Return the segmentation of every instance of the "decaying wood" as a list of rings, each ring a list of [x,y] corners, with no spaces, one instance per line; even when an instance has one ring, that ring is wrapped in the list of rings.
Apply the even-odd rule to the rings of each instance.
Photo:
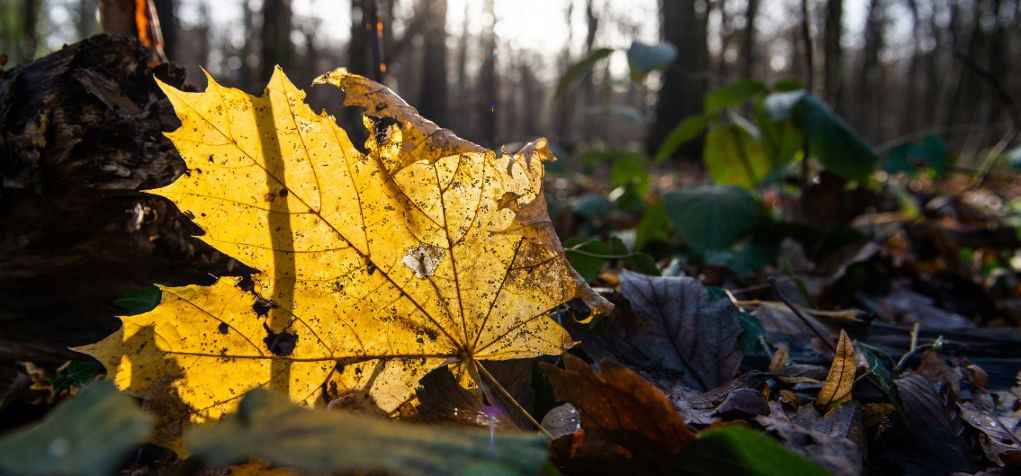
[[[169,84],[182,86],[184,69],[170,64],[148,67],[151,52],[132,37],[100,35],[67,47],[34,62],[0,73],[0,224],[0,304],[0,360],[30,360],[53,363],[77,355],[66,348],[98,340],[119,325],[114,316],[124,311],[112,303],[118,296],[149,283],[178,284],[211,280],[210,275],[237,274],[241,265],[189,236],[198,229],[167,200],[138,191],[168,184],[184,171],[184,164],[170,141],[161,134],[179,126],[171,106],[153,80],[154,75]]]

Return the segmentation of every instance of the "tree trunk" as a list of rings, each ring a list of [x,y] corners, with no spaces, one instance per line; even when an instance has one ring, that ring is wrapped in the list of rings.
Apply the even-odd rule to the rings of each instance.
[[[86,38],[99,32],[99,26],[97,21],[98,4],[98,0],[78,0],[78,7],[76,12],[75,25],[78,38]]]
[[[479,75],[479,81],[481,86],[484,114],[480,123],[480,138],[484,146],[495,147],[498,142],[497,118],[498,110],[498,93],[496,61],[496,39],[495,32],[496,18],[494,8],[494,0],[486,0],[485,5],[486,16],[491,20],[488,31],[484,34],[483,51],[484,58]]]
[[[180,125],[168,100],[153,80],[154,75],[174,87],[183,87],[184,69],[167,64],[149,67],[150,51],[135,39],[100,35],[67,47],[31,63],[0,73],[0,150],[2,177],[0,188],[0,248],[4,250],[0,262],[0,360],[27,360],[43,363],[84,357],[67,349],[100,339],[119,325],[114,316],[125,312],[112,303],[118,296],[150,283],[178,284],[210,282],[208,273],[221,275],[238,272],[242,266],[190,236],[200,231],[165,198],[137,192],[167,185],[184,171],[184,163],[164,133]]]
[[[39,0],[23,0],[21,11],[21,35],[19,52],[20,54],[20,63],[26,63],[34,59],[38,41],[37,37],[38,33],[37,29],[39,17]]]
[[[370,57],[369,48],[369,33],[365,27],[364,19],[365,14],[360,1],[354,0],[351,3],[352,7],[351,16],[351,37],[348,46],[348,69],[353,73],[361,75],[369,75],[369,70]]]
[[[886,2],[882,0],[870,0],[867,13],[864,34],[865,40],[859,77],[860,111],[858,115],[858,122],[866,138],[875,141],[881,128],[881,120],[879,111],[880,97],[882,93],[880,53],[885,43],[885,28],[886,24],[885,13]]]
[[[665,71],[656,106],[656,116],[647,141],[647,147],[650,152],[655,150],[674,127],[686,117],[702,113],[703,101],[707,88],[708,61],[706,11],[699,12],[696,6],[698,0],[661,0],[662,21],[661,30],[663,39],[676,47],[679,53],[672,64]],[[700,145],[693,141],[685,148],[685,152],[697,151]]]
[[[170,60],[174,60],[179,28],[179,23],[176,10],[177,4],[177,0],[156,0],[155,5],[163,40],[163,47],[166,57]]]
[[[262,25],[260,35],[261,56],[260,67],[260,84],[264,84],[268,81],[277,65],[285,69],[289,69],[293,48],[290,37],[291,33],[291,0],[264,0],[262,14]]]
[[[445,22],[447,11],[447,0],[419,0],[418,8],[416,14],[427,18],[423,32],[423,46],[421,72],[422,77],[417,108],[422,115],[442,126],[448,126],[447,111],[448,90],[447,83],[447,55]]]
[[[755,23],[758,16],[759,0],[747,0],[746,11],[746,21],[742,35],[741,60],[742,64],[741,71],[742,77],[746,79],[755,77],[756,52],[755,50],[756,42],[756,34]]]
[[[844,65],[844,54],[841,39],[844,30],[843,25],[843,0],[827,0],[825,8],[824,36],[823,41],[823,68],[824,98],[838,114],[843,113]]]

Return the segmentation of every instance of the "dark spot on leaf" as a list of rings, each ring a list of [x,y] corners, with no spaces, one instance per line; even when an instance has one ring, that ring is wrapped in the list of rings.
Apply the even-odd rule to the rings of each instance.
[[[339,373],[343,373],[344,369],[346,365],[345,364],[342,360],[337,360],[335,364],[335,370]]]
[[[254,303],[253,302],[252,308],[255,313],[261,317],[266,317],[269,311],[276,306],[272,301],[265,299],[259,299]]]
[[[398,124],[397,120],[389,117],[370,117],[373,127],[373,131],[377,144],[381,145],[390,141],[390,127]]]
[[[247,274],[241,277],[243,278],[237,284],[238,288],[246,292],[252,292],[254,289],[254,282],[251,277],[252,276]]]
[[[435,329],[426,328],[424,331],[429,339],[435,341],[438,337],[438,333]]]
[[[267,347],[274,355],[283,356],[291,355],[295,349],[296,343],[298,337],[296,333],[289,333],[285,331],[278,333],[273,332],[268,325],[263,324],[268,335],[263,340]]]
[[[214,163],[214,157],[211,153],[208,157],[208,161],[211,163]]]
[[[377,270],[377,267],[371,262],[369,262],[367,266],[367,272],[370,276],[371,275]]]
[[[285,197],[288,195],[289,191],[288,189],[284,188],[278,192],[278,195],[281,197]]]
[[[229,329],[229,327],[226,323],[222,322],[218,325],[218,332],[221,334],[227,334]]]
[[[424,341],[422,337],[417,337],[416,340],[419,344],[424,344]]]

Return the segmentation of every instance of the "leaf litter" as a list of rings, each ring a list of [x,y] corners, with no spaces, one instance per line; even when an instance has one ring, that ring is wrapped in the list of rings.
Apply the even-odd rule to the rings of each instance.
[[[163,287],[160,305],[147,313],[123,317],[123,327],[100,343],[80,348],[105,364],[110,381],[137,397],[157,419],[151,440],[223,465],[250,461],[236,472],[267,473],[287,468],[309,472],[380,469],[403,475],[472,469],[534,475],[548,451],[541,438],[519,435],[539,418],[554,437],[547,454],[564,474],[702,474],[709,470],[754,474],[854,474],[893,471],[919,475],[988,468],[975,458],[977,447],[991,464],[1015,468],[1021,461],[1018,392],[989,387],[1003,378],[955,355],[933,331],[971,329],[968,318],[905,284],[872,300],[882,320],[916,325],[909,333],[872,337],[864,329],[885,329],[857,310],[820,311],[815,304],[873,262],[890,258],[890,242],[858,241],[816,265],[801,243],[787,242],[779,258],[792,265],[778,301],[743,301],[719,295],[694,278],[648,276],[622,270],[596,278],[612,286],[597,295],[569,264],[546,209],[543,162],[553,158],[544,139],[509,153],[486,150],[429,122],[386,87],[339,69],[315,80],[344,89],[346,105],[366,108],[367,143],[357,148],[330,115],[312,113],[301,92],[278,69],[263,97],[253,97],[210,80],[206,92],[188,93],[163,85],[183,124],[171,136],[189,167],[177,183],[151,192],[168,197],[204,230],[200,238],[259,272],[237,282],[225,277],[211,286]],[[383,422],[390,418],[482,428],[479,432]],[[907,354],[896,356],[882,338],[911,339]],[[380,448],[409,452],[411,459],[381,457]],[[513,370],[495,371],[497,360],[511,360]],[[344,453],[321,441],[349,442]]]

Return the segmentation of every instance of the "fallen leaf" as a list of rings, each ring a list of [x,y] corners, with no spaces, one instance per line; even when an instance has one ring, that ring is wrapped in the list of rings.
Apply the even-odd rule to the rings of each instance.
[[[123,318],[123,328],[97,344],[78,349],[99,359],[120,387],[150,400],[164,395],[171,403],[161,408],[166,417],[202,422],[231,410],[246,391],[260,387],[272,388],[305,403],[324,402],[352,391],[362,391],[388,413],[412,397],[416,382],[432,369],[448,363],[463,385],[474,381],[476,359],[498,360],[560,353],[573,344],[569,335],[547,315],[553,308],[577,296],[588,299],[594,309],[606,306],[583,283],[579,285],[548,219],[542,193],[543,161],[553,158],[542,138],[512,155],[499,156],[453,136],[420,117],[385,87],[339,69],[319,79],[346,88],[347,102],[398,121],[364,120],[370,131],[363,155],[330,115],[313,113],[298,90],[278,68],[263,96],[254,97],[210,80],[205,92],[186,93],[161,83],[183,125],[169,135],[188,164],[188,173],[169,186],[153,191],[169,198],[206,231],[203,240],[261,272],[236,284],[225,278],[210,286],[164,288],[161,304],[149,313]]]
[[[601,321],[590,329],[582,329],[579,334],[587,352],[599,358],[610,358],[623,364],[666,389],[679,382],[690,390],[704,392],[728,382],[737,374],[743,355],[740,337],[742,330],[737,309],[727,298],[712,300],[707,290],[698,280],[691,278],[645,276],[625,270],[620,273],[621,293],[630,305],[631,313],[622,306],[607,319]]]
[[[599,375],[579,358],[566,354],[564,359],[565,370],[543,362],[539,365],[546,371],[558,399],[573,404],[580,416],[582,430],[574,435],[568,455],[557,455],[568,466],[583,465],[575,468],[585,474],[612,472],[618,474],[650,474],[642,472],[662,467],[670,456],[675,455],[694,438],[694,434],[660,390],[627,368],[608,360],[601,361]]]
[[[903,406],[904,419],[892,418],[893,425],[885,429],[879,434],[875,443],[879,462],[895,467],[897,472],[912,475],[945,474],[955,472],[970,472],[972,468],[964,444],[964,424],[957,415],[949,390],[944,386],[936,384],[917,374],[912,374],[894,381]]]
[[[788,364],[790,357],[789,347],[782,343],[777,349],[772,357],[768,368],[771,373],[780,373]]]
[[[827,419],[790,418],[786,415],[778,402],[774,402],[770,415],[757,417],[755,421],[761,425],[764,429],[780,438],[788,449],[821,465],[837,476],[855,476],[863,473],[862,454],[858,446],[844,435],[839,435],[839,431],[832,431],[832,426],[828,424],[819,425]],[[799,407],[799,412],[808,412],[800,409],[808,408],[818,416],[810,404]]]
[[[201,457],[215,466],[223,466],[246,461],[266,461],[276,466],[310,472],[334,473],[343,471],[380,470],[405,476],[445,474],[471,474],[472,469],[497,468],[507,470],[508,474],[535,475],[546,461],[547,445],[544,436],[529,434],[493,435],[484,430],[451,428],[395,422],[336,411],[310,409],[294,404],[284,395],[259,389],[244,396],[235,415],[230,415],[217,423],[192,429],[184,438],[193,455]]]
[[[80,393],[55,409],[39,424],[5,436],[0,442],[0,472],[29,476],[33,475],[104,476],[112,473],[130,449],[143,441],[149,434],[153,426],[153,418],[139,409],[133,399],[119,392],[114,385],[106,382],[97,382],[83,388]]]
[[[1002,464],[1021,449],[1019,438],[1021,434],[1021,403],[1017,397],[1008,392],[997,392],[991,395],[976,395],[975,401],[959,404],[963,420],[971,426],[982,433],[981,441],[983,450],[990,459],[998,464]]]
[[[460,425],[492,428],[500,430],[516,430],[521,429],[510,416],[501,408],[491,405],[486,405],[480,393],[463,388],[447,368],[440,368],[431,372],[421,380],[421,387],[416,391],[419,402],[418,412],[422,421],[430,423],[451,423]]]
[[[855,379],[856,364],[855,355],[855,349],[846,333],[841,330],[834,358],[828,373],[823,387],[817,395],[815,401],[816,405],[823,407],[830,411],[849,401],[851,397],[851,393]]]

